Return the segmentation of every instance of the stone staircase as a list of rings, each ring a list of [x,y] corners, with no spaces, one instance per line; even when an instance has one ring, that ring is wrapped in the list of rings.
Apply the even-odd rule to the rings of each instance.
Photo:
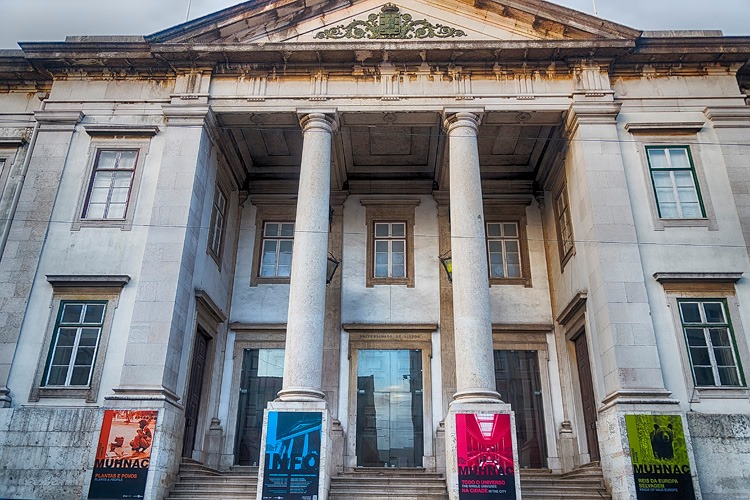
[[[444,478],[440,474],[427,472],[422,469],[359,468],[336,476],[332,480],[329,500],[447,500],[448,496]],[[186,461],[181,464],[179,478],[169,495],[167,500],[246,500],[255,498],[257,485],[257,467],[236,467],[227,472],[221,472],[192,461]],[[548,470],[521,470],[521,487],[524,500],[612,500],[605,488],[601,469],[598,463],[592,463],[566,474],[553,474]]]
[[[179,477],[166,499],[173,500],[205,500],[209,499],[224,500],[246,500],[255,498],[257,489],[258,467],[235,467],[229,471],[223,472],[204,466],[197,462],[190,460],[183,459],[179,473]]]
[[[426,472],[420,468],[399,469],[393,468],[358,468],[353,471],[343,473],[332,478],[329,500],[388,500],[392,499],[407,500],[447,500],[448,496],[444,477],[440,474]]]
[[[565,474],[553,474],[548,470],[531,470],[527,469],[521,471],[521,489],[524,500],[612,500],[605,487],[601,467],[597,462],[585,465],[580,468]]]

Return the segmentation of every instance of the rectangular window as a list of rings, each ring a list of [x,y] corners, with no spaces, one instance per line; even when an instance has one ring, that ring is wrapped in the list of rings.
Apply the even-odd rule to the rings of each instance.
[[[486,232],[490,278],[520,278],[522,275],[521,258],[521,249],[518,224],[514,222],[503,222],[501,223],[488,223],[486,226]]]
[[[53,337],[42,386],[88,386],[91,381],[91,375],[98,348],[105,316],[107,301],[88,301],[84,302],[70,301],[61,301],[59,312],[54,329]]]
[[[289,277],[291,274],[291,270],[294,230],[294,222],[266,222],[263,227],[262,252],[259,273],[259,277]]]
[[[225,225],[226,211],[226,197],[217,185],[214,193],[209,234],[209,249],[211,253],[215,258],[220,259],[222,250]]]
[[[125,220],[138,156],[138,150],[97,150],[96,157],[82,215],[82,219],[119,220]]]
[[[564,264],[570,257],[574,248],[574,242],[570,209],[566,186],[563,185],[556,197],[554,205],[555,209],[556,222],[558,237],[558,244],[561,260]]]
[[[374,278],[403,278],[407,277],[406,270],[406,222],[374,222]]]
[[[688,146],[647,146],[646,151],[660,218],[669,219],[688,219],[705,218],[705,212],[702,202],[690,150]]]
[[[734,336],[727,313],[725,300],[719,299],[709,299],[693,300],[678,300],[680,316],[683,330],[687,344],[694,380],[697,387],[737,387],[746,385],[740,364]]]

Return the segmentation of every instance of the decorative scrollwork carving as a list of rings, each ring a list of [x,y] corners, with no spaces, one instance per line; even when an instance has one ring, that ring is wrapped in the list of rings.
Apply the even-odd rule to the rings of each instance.
[[[439,24],[433,24],[424,19],[420,20],[414,20],[412,15],[399,12],[399,8],[393,4],[389,3],[382,7],[379,14],[374,13],[369,15],[367,21],[354,20],[347,25],[339,25],[316,33],[314,39],[341,39],[345,38],[362,39],[407,39],[446,38],[467,36],[463,30]]]

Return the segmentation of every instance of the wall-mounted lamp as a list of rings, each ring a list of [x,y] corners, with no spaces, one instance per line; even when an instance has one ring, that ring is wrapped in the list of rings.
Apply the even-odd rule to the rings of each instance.
[[[329,251],[327,261],[326,280],[326,284],[328,284],[332,281],[335,274],[339,266],[341,261],[337,259]]]
[[[451,252],[449,249],[446,253],[439,257],[439,259],[444,268],[447,275],[448,281],[452,283],[452,259]]]

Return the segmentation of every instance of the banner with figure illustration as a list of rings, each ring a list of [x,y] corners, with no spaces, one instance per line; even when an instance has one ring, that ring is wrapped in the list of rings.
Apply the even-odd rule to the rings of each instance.
[[[95,460],[88,497],[90,499],[133,499],[144,498],[144,497],[158,410],[105,410]]]
[[[625,415],[626,426],[635,480],[637,500],[694,500],[695,496],[686,442],[681,417],[677,415]]]
[[[501,500],[516,500],[516,491],[513,446],[513,434],[511,425],[510,414],[478,413],[458,413],[456,418],[457,456],[459,500],[481,500],[486,499]]]
[[[322,422],[322,412],[290,412],[268,411],[268,420],[266,434],[262,489],[262,500],[318,500]]]

